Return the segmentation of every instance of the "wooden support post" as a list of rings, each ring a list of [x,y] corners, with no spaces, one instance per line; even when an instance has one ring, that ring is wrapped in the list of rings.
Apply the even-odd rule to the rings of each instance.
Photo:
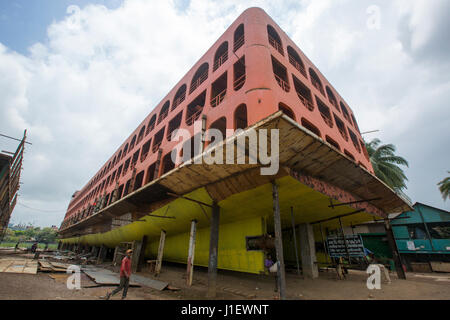
[[[425,221],[421,209],[420,211],[420,206],[417,206],[417,207],[422,223],[424,226],[427,236],[428,239],[431,247],[432,251],[435,251],[434,245],[433,244],[431,235],[428,227],[426,222]]]
[[[155,275],[159,275],[159,274],[161,270],[163,255],[164,247],[165,243],[165,239],[166,233],[164,230],[161,230],[160,239],[157,258],[155,269]]]
[[[405,274],[398,250],[394,236],[388,217],[384,221],[386,232],[387,237],[390,248],[391,249],[394,261],[397,274],[399,279],[406,279],[406,274]]]
[[[300,271],[298,253],[296,237],[295,222],[295,220],[293,211],[293,207],[291,207],[291,216],[292,228],[294,244],[295,255],[297,268],[297,274],[300,275]]]
[[[131,263],[132,267],[132,272],[135,273],[137,272],[139,261],[140,256],[142,247],[142,241],[138,240],[140,241],[134,241],[132,247],[133,252],[132,255],[131,259],[132,259]]]
[[[119,256],[119,246],[116,246],[115,249],[113,259],[113,265],[116,266],[117,264],[117,260]]]
[[[213,204],[211,220],[210,231],[210,247],[209,254],[208,277],[208,294],[207,294],[209,298],[215,298],[216,296],[217,273],[218,255],[219,226],[220,218],[220,208],[215,201]]]
[[[106,256],[107,252],[107,249],[103,244],[100,248],[97,260],[97,264],[99,264],[103,263],[104,260]]]
[[[187,267],[187,275],[186,280],[187,278],[187,285],[190,286],[192,285],[193,274],[194,264],[195,246],[196,236],[196,230],[197,220],[192,220],[191,225],[190,237],[189,246],[188,256]]]
[[[275,241],[275,246],[278,265],[277,275],[278,287],[280,291],[280,299],[286,299],[286,289],[285,268],[283,252],[282,235],[281,222],[280,215],[279,200],[278,187],[274,181],[272,181],[273,210],[274,216]]]
[[[146,264],[145,258],[145,254],[147,246],[147,242],[148,238],[145,234],[142,239],[141,251],[138,260],[137,271],[141,271],[142,269]]]
[[[319,223],[320,230],[322,242],[323,245],[326,258],[326,260],[327,264],[329,264],[330,263],[329,260],[329,255],[327,247],[327,245],[324,238],[322,225],[323,224]],[[327,270],[328,269],[328,265],[327,266]]]

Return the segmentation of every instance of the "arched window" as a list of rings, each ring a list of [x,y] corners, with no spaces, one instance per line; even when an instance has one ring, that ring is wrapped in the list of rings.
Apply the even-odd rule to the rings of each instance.
[[[147,142],[143,144],[141,155],[140,161],[143,162],[146,158],[149,152],[152,139],[150,137]]]
[[[170,102],[168,101],[167,100],[161,109],[161,110],[159,114],[158,120],[158,124],[162,122],[161,121],[167,117],[169,110]]]
[[[333,127],[333,123],[329,107],[327,106],[316,96],[316,102],[318,106],[319,111],[323,119],[327,125],[331,128]]]
[[[170,121],[168,125],[167,136],[167,140],[170,141],[171,141],[172,135],[173,132],[180,127],[181,122],[182,118],[183,111],[181,111],[171,120]]]
[[[359,132],[360,132],[359,127],[353,114],[351,114],[351,117],[353,121],[353,123],[355,127],[358,131]]]
[[[122,175],[125,175],[127,172],[130,165],[131,159],[131,157],[130,157],[125,161],[124,165]]]
[[[152,148],[152,152],[157,152],[161,144],[164,137],[164,133],[165,127],[163,127],[159,132],[155,134]]]
[[[115,156],[112,162],[112,167],[114,167],[116,163],[117,157]]]
[[[234,118],[235,130],[240,129],[245,129],[248,125],[247,112],[247,108],[245,104],[240,104],[236,109],[234,113]]]
[[[169,152],[163,157],[162,164],[162,169],[161,167],[162,172],[161,175],[163,175],[173,169],[175,166],[174,162],[172,160],[171,156],[171,152]]]
[[[123,151],[122,157],[123,159],[126,155],[128,150],[128,143],[127,143],[124,148]]]
[[[245,41],[244,34],[244,25],[242,24],[240,24],[236,29],[234,33],[234,42],[233,51],[235,52],[243,45]]]
[[[135,145],[137,136],[135,134],[131,141],[129,150],[131,151],[134,147]]]
[[[310,122],[304,118],[302,118],[301,121],[301,125],[318,136],[319,137],[321,137],[321,134],[319,129]]]
[[[145,171],[143,170],[137,174],[135,178],[135,182],[134,187],[132,191],[133,192],[140,188],[142,185]]]
[[[337,116],[333,113],[336,125],[342,137],[343,137],[345,141],[348,141],[348,137],[347,133],[346,128],[342,120]]]
[[[284,66],[277,60],[272,56],[272,63],[274,75],[276,80],[279,85],[284,91],[289,92],[290,88],[289,81],[288,83],[287,70],[285,66]]]
[[[297,52],[290,46],[288,46],[287,49],[289,61],[306,79],[307,77],[307,76],[304,64]]]
[[[210,125],[209,129],[216,129],[220,131],[222,135],[222,140],[223,142],[226,138],[226,119],[225,117],[221,117]],[[216,142],[214,138],[216,137],[210,137],[211,141],[209,142],[209,146],[213,146],[214,144],[220,142],[218,141]]]
[[[345,119],[350,123],[352,123],[351,120],[349,113],[347,109],[343,103],[341,102],[340,101],[340,106]]]
[[[180,104],[185,100],[186,94],[186,84],[183,84],[178,90],[176,93],[173,101],[171,110],[173,110]]]
[[[137,143],[138,145],[139,143],[143,138],[145,133],[145,127],[146,129],[145,124],[141,129],[138,136]]]
[[[199,118],[203,110],[205,104],[206,96],[206,90],[205,90],[188,105],[186,115],[186,124],[190,126],[191,125]]]
[[[133,155],[131,162],[131,167],[133,167],[134,169],[134,167],[137,162],[139,158],[139,155],[141,150],[139,148]]]
[[[221,65],[227,61],[228,57],[228,42],[226,41],[220,45],[215,54],[214,59],[213,71],[216,71]]]
[[[209,67],[208,63],[203,63],[198,69],[194,75],[192,80],[190,88],[189,93],[191,93],[202,83],[208,78],[208,71]]]
[[[219,105],[224,99],[226,95],[227,87],[227,72],[226,72],[218,78],[212,85],[211,90],[211,99],[210,103],[212,107],[215,107]]]
[[[282,45],[281,39],[278,34],[272,26],[268,25],[267,28],[268,34],[268,38],[269,42],[280,54],[284,56],[284,53]]]
[[[244,86],[246,79],[246,71],[245,60],[245,56],[242,56],[235,64],[234,62],[233,69],[234,72],[233,85],[235,92]]]
[[[155,176],[157,176],[157,172],[155,175],[156,163],[154,163],[150,165],[147,170],[147,177],[145,183],[146,184],[154,180]]]
[[[348,130],[349,134],[354,146],[355,146],[356,150],[360,153],[361,151],[359,143],[357,138],[355,134],[349,129]]]
[[[319,77],[315,71],[311,68],[310,67],[309,71],[311,82],[316,89],[320,91],[323,96],[325,96],[325,93],[321,82]]]
[[[338,143],[327,135],[326,136],[326,141],[337,149],[340,150],[340,147]]]
[[[293,75],[292,74],[293,78],[294,86],[298,97],[302,103],[308,110],[312,111],[314,110],[314,106],[311,94],[311,90],[309,88]]]
[[[344,150],[345,155],[346,155],[354,161],[355,161],[355,157],[348,151],[345,149]]]
[[[331,89],[327,86],[326,85],[326,90],[328,97],[330,103],[339,111],[339,107],[336,99]]]
[[[156,114],[154,114],[151,118],[148,124],[146,134],[147,135],[154,129],[156,121]]]
[[[282,103],[279,103],[279,110],[280,110],[286,115],[295,121],[295,116],[291,108],[290,108],[286,105]]]

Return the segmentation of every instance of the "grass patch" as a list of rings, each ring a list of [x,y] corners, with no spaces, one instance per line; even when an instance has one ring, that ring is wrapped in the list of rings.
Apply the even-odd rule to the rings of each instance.
[[[0,245],[0,247],[7,248],[14,248],[16,244],[17,243],[11,242],[1,242]],[[19,248],[32,248],[30,247],[34,244],[32,243],[27,243],[23,242],[19,244]],[[57,244],[48,244],[48,249],[51,250],[56,250],[57,248]],[[40,249],[44,249],[45,247],[45,243],[38,243],[38,248]]]

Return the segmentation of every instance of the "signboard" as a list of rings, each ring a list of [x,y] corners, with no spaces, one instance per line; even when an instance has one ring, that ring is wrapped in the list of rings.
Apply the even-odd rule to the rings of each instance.
[[[414,241],[407,241],[407,246],[408,250],[415,251],[416,249]]]
[[[336,258],[343,257],[347,257],[349,253],[350,257],[365,257],[364,251],[364,247],[361,235],[346,235],[345,237],[346,241],[346,245],[343,236],[331,236],[327,237],[327,246],[330,257]],[[348,249],[348,254],[346,253]]]

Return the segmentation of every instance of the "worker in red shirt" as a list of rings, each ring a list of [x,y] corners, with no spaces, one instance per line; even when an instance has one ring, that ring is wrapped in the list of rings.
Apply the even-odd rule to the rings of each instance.
[[[127,294],[127,290],[128,290],[131,273],[131,257],[133,250],[130,249],[126,251],[126,255],[123,259],[121,264],[120,273],[120,286],[110,293],[108,293],[105,297],[106,301],[107,300],[112,296],[119,292],[123,289],[122,299],[125,299]]]

